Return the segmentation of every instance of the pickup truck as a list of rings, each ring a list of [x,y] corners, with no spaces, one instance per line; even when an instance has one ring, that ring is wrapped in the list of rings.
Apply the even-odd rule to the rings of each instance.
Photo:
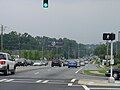
[[[113,76],[115,80],[119,80],[120,76],[120,68],[116,68],[114,69],[113,70]],[[107,72],[106,70],[105,76],[110,77],[110,70],[108,70]]]
[[[4,75],[8,75],[10,71],[12,73],[10,74],[15,74],[16,66],[15,60],[12,59],[10,55],[10,54],[2,52],[0,52],[0,72],[3,72]]]

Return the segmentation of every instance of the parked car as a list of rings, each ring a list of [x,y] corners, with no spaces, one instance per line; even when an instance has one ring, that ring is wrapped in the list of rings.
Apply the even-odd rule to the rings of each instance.
[[[15,60],[12,59],[10,55],[11,54],[0,52],[0,72],[3,72],[5,74],[3,75],[8,75],[9,73],[10,72],[12,73],[10,74],[15,74],[16,66]]]
[[[57,59],[53,59],[51,65],[52,67],[57,66],[61,67],[62,65],[62,64],[61,60]]]
[[[36,60],[33,64],[33,66],[41,66],[42,64],[43,63],[39,60]]]
[[[117,69],[113,69],[113,77],[116,79],[114,80],[119,80],[120,76],[120,68],[115,68]],[[110,77],[110,70],[108,70],[107,72],[106,70],[105,76]]]
[[[68,68],[73,67],[77,68],[77,62],[75,61],[69,61],[68,64]]]

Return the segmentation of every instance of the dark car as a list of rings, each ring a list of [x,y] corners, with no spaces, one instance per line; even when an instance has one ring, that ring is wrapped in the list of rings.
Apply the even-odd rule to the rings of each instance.
[[[120,76],[120,68],[115,68],[117,69],[113,69],[113,76],[115,80],[119,80]],[[107,72],[106,70],[105,76],[110,77],[110,70],[108,70]]]
[[[16,66],[27,66],[27,61],[23,59],[20,59],[16,60]]]
[[[77,62],[75,61],[69,61],[68,64],[68,68],[73,67],[77,68]]]
[[[68,61],[64,61],[63,64],[63,66],[68,66]]]
[[[57,59],[56,59],[52,60],[51,66],[53,66],[51,67],[57,66],[61,67],[62,65],[62,64],[61,60]]]

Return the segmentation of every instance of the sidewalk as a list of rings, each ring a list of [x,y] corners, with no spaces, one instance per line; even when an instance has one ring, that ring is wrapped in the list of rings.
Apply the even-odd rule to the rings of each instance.
[[[86,79],[82,79],[78,81],[78,84],[87,85],[101,86],[120,86],[120,79],[119,81],[115,81],[115,83],[108,83],[108,80],[98,80],[96,79],[92,80]]]

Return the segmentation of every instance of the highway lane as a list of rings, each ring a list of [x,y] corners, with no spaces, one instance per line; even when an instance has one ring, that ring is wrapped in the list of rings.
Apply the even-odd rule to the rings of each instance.
[[[77,68],[59,67],[50,67],[48,64],[48,66],[32,67],[34,66],[22,67],[18,67],[15,75],[12,75],[4,76],[0,74],[0,90],[31,90],[35,89],[36,90],[57,90],[55,89],[62,90],[102,90],[119,90],[119,87],[102,87],[90,86],[82,85],[78,84],[78,80],[83,79],[88,79],[90,80],[95,78],[98,79],[105,79],[106,77],[91,76],[78,73],[83,69],[92,68],[94,69],[94,65],[88,64],[89,65],[79,67]]]
[[[74,76],[75,78],[76,74],[76,70],[77,71],[82,67],[76,68],[60,67],[41,66],[39,67],[41,68],[38,68],[30,70],[24,70],[28,68],[29,68],[29,66],[27,67],[19,67],[19,71],[18,69],[15,75],[2,76],[4,75],[1,75],[0,78],[0,90],[22,90],[20,89],[25,90],[31,90],[35,89],[36,90],[40,90],[41,87],[41,90],[57,90],[55,89],[62,90],[84,90],[84,88],[82,86],[78,87],[71,87],[71,85],[70,84],[75,82]],[[23,71],[21,70],[22,68],[23,70]],[[31,66],[30,68],[32,68]]]

